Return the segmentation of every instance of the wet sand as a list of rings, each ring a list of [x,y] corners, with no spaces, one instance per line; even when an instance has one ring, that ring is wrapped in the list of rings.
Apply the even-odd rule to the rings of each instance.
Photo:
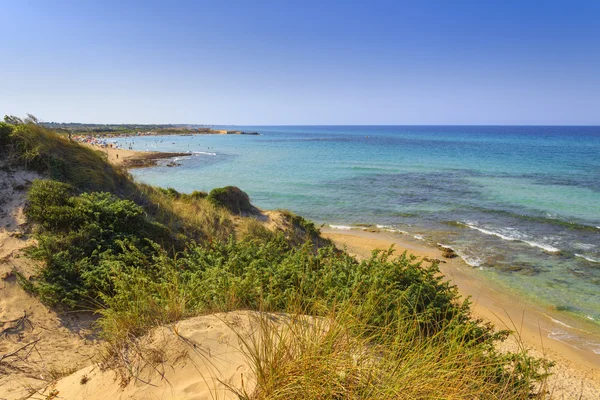
[[[440,263],[440,271],[456,286],[462,296],[471,296],[473,313],[475,317],[490,321],[499,329],[509,329],[517,333],[500,345],[500,349],[513,350],[519,349],[519,340],[535,355],[539,357],[544,356],[556,362],[550,382],[550,388],[554,399],[600,399],[600,355],[587,351],[579,350],[567,344],[548,338],[548,328],[553,322],[548,314],[548,310],[526,302],[478,275],[477,270],[463,262],[459,257],[449,259],[442,257],[442,251],[437,248],[414,242],[405,236],[386,232],[369,232],[361,230],[342,230],[322,228],[323,235],[331,239],[336,245],[361,259],[368,258],[374,249],[386,249],[393,245],[399,254],[406,250],[419,258],[438,259],[445,262]]]

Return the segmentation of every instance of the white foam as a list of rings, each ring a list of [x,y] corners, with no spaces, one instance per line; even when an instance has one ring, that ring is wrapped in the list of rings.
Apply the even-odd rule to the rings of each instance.
[[[383,225],[377,224],[379,225],[376,225],[377,228],[382,229],[394,229],[391,226],[387,225]]]
[[[565,327],[575,329],[575,328],[561,321],[548,316],[554,323],[561,325]]]
[[[424,240],[424,237],[423,236],[419,234],[417,234],[413,235],[414,238],[420,240]]]
[[[573,246],[574,247],[585,250],[589,250],[594,248],[595,246],[594,244],[580,243],[574,243]]]
[[[490,235],[496,236],[504,240],[511,241],[517,241],[525,243],[533,247],[537,247],[549,252],[556,253],[560,252],[560,249],[544,243],[540,243],[532,240],[525,235],[519,232],[513,228],[503,228],[501,232],[494,231],[489,229],[483,228],[467,222],[463,224],[470,228],[478,231],[485,234]]]
[[[565,332],[560,330],[558,331],[549,333],[547,336],[549,338],[560,342],[565,344],[578,350],[582,350],[580,348],[569,342],[570,339],[574,339],[576,337]]]
[[[330,228],[334,229],[343,230],[349,230],[354,229],[350,226],[342,225],[333,225],[329,224]]]
[[[475,256],[470,256],[459,250],[452,247],[453,246],[443,244],[441,243],[437,243],[437,245],[441,247],[450,249],[451,250],[459,256],[464,262],[472,267],[480,267],[483,262],[484,261],[480,258]]]
[[[583,255],[576,253],[575,252],[575,256],[578,257],[582,258],[588,261],[595,263],[600,263],[600,259],[599,259],[592,257]]]
[[[215,156],[218,154],[210,152],[197,151],[193,151],[192,153],[198,155],[202,154],[203,155]]]
[[[395,233],[408,234],[408,232],[402,230],[396,229],[390,226],[386,225],[376,225],[377,228],[389,232]]]
[[[456,252],[463,260],[465,263],[473,267],[480,267],[483,261],[481,258],[472,256],[468,256],[460,252]]]

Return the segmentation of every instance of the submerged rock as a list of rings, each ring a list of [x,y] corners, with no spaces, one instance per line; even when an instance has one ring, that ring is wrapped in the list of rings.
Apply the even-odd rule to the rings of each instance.
[[[437,247],[442,251],[442,256],[445,258],[453,258],[457,257],[457,255],[453,249],[449,247],[440,245],[440,246]]]
[[[496,264],[496,268],[503,272],[511,273],[515,272],[523,275],[530,276],[536,275],[540,273],[540,269],[536,266],[531,264],[525,263],[521,263],[517,264]]]

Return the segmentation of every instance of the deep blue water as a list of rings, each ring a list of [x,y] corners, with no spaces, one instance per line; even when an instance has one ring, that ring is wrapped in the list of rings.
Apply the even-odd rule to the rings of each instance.
[[[374,126],[255,126],[235,128],[260,132],[262,136],[213,135],[121,138],[119,144],[141,150],[188,151],[193,155],[179,159],[180,166],[134,170],[133,174],[141,181],[188,192],[235,184],[249,193],[254,204],[263,209],[285,208],[321,223],[339,226],[374,224],[418,240],[450,245],[471,265],[492,280],[547,306],[600,324],[600,127]]]

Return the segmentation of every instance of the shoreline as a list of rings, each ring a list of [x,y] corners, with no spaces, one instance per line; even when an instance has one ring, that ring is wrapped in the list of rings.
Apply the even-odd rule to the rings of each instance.
[[[170,159],[177,157],[188,157],[193,155],[189,153],[173,152],[164,152],[146,151],[132,150],[108,147],[104,147],[88,144],[81,144],[83,145],[106,154],[107,160],[110,164],[128,169],[153,167],[157,165],[159,160]],[[176,166],[180,164],[174,162],[166,164],[168,166]]]
[[[557,326],[565,323],[551,317],[552,312],[509,293],[506,289],[482,276],[471,266],[458,257],[449,259],[442,257],[442,250],[423,242],[415,242],[399,232],[395,233],[369,226],[357,226],[350,229],[321,228],[323,236],[331,239],[339,247],[347,246],[347,251],[360,259],[368,257],[373,249],[380,248],[387,249],[393,243],[399,255],[404,249],[420,258],[438,259],[443,261],[439,266],[441,273],[456,286],[461,297],[471,296],[473,317],[492,322],[498,329],[506,329],[517,332],[517,336],[536,358],[545,357],[556,362],[551,380],[551,386],[554,394],[552,398],[570,398],[593,399],[600,398],[600,355],[574,348],[570,344],[548,337],[551,332],[548,327],[552,325]],[[173,153],[142,151],[92,146],[92,148],[106,153],[110,163],[126,168],[143,168],[157,165],[157,160],[183,156],[192,156],[188,153]],[[500,344],[499,349],[519,351],[520,347],[518,340],[511,336],[506,342]],[[560,316],[560,320],[567,321],[568,327],[571,319]]]
[[[464,297],[471,296],[473,317],[492,322],[498,329],[508,329],[514,332],[535,357],[546,357],[556,362],[550,382],[557,398],[600,398],[600,355],[589,351],[580,350],[567,343],[549,337],[549,326],[563,323],[553,318],[548,310],[510,294],[505,289],[477,274],[475,270],[460,258],[444,258],[440,249],[420,243],[415,243],[402,236],[389,232],[373,230],[321,228],[323,236],[330,239],[339,247],[345,247],[348,252],[360,259],[368,258],[374,249],[387,249],[393,244],[398,255],[405,250],[421,259],[442,260],[439,265],[440,272],[457,287],[460,295]],[[513,336],[500,345],[500,349],[519,350],[518,342]]]

